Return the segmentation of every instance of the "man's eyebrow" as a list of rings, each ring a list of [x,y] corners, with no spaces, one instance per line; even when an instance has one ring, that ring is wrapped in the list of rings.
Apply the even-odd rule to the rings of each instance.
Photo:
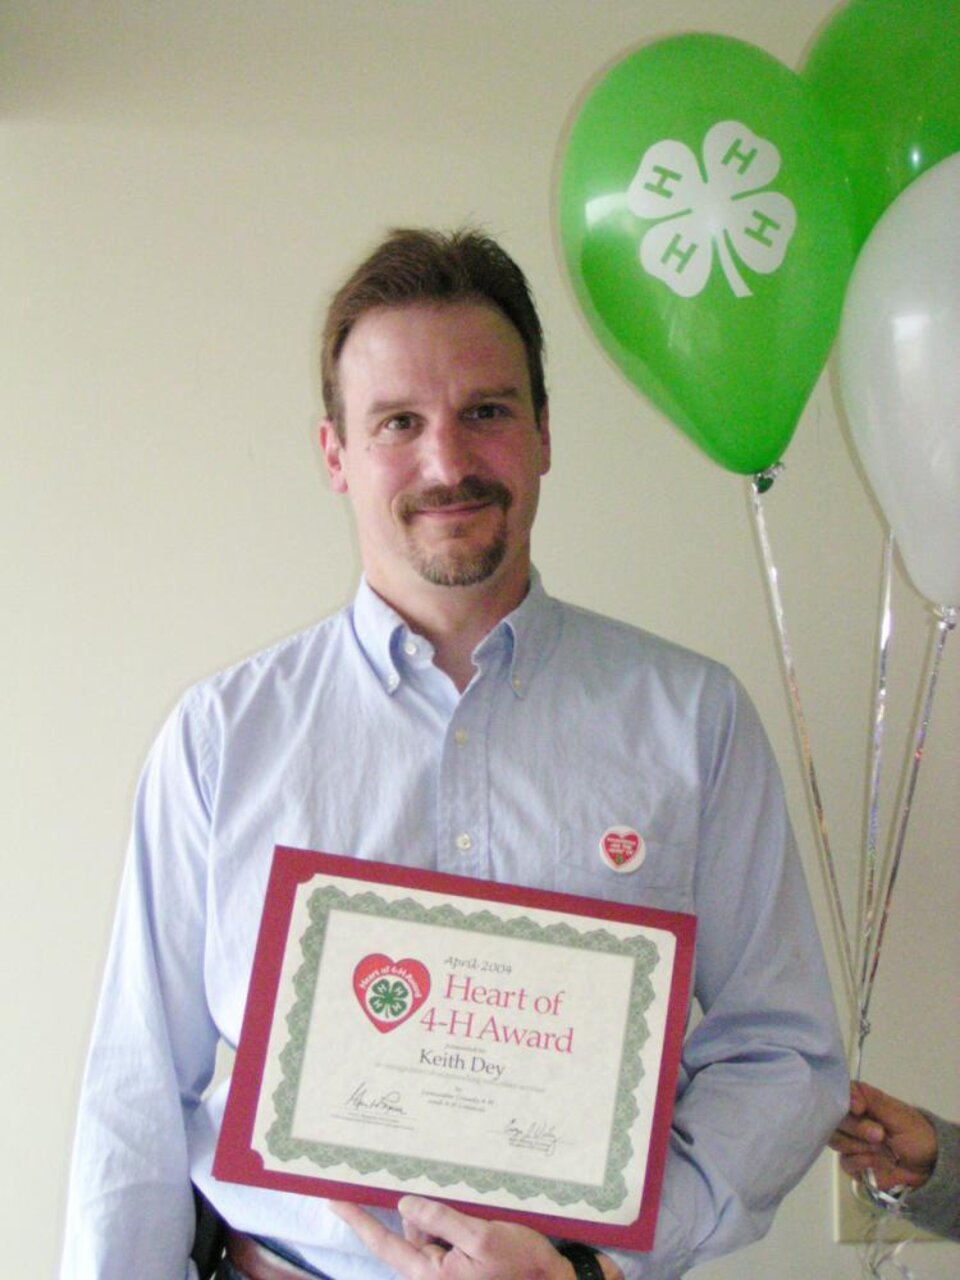
[[[499,399],[518,400],[522,398],[522,393],[520,389],[512,384],[493,388],[480,388],[472,392],[466,399],[472,401],[478,401],[492,399]]]
[[[392,397],[371,402],[365,409],[366,416],[378,417],[384,414],[403,412],[416,412],[418,405],[416,396],[408,397]],[[522,399],[523,393],[519,387],[511,384],[491,388],[485,387],[476,388],[463,397],[464,403],[476,403],[481,401],[499,399],[517,401]]]
[[[364,412],[368,416],[378,416],[385,414],[410,411],[415,405],[415,397],[398,397],[374,401],[367,406]]]

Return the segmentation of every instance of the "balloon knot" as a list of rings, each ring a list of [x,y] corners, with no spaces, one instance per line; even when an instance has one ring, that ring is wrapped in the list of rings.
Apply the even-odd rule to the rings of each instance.
[[[756,492],[760,495],[767,493],[773,485],[776,479],[784,471],[784,465],[781,461],[760,472],[755,475],[753,481]]]

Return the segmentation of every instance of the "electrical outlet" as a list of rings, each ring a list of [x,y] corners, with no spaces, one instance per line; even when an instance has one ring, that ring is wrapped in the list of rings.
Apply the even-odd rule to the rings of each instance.
[[[921,1230],[907,1220],[898,1218],[875,1207],[870,1201],[858,1194],[853,1181],[840,1168],[838,1156],[833,1157],[833,1239],[835,1243],[864,1244],[872,1227],[882,1223],[882,1237],[884,1241],[892,1243],[908,1240],[916,1242],[935,1240],[935,1236]]]

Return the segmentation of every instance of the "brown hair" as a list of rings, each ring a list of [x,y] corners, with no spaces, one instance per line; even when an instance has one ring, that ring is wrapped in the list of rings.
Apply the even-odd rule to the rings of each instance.
[[[543,364],[543,332],[527,280],[519,267],[493,239],[469,228],[447,233],[418,229],[396,229],[364,260],[332,298],[323,330],[321,353],[322,392],[326,411],[342,441],[345,429],[338,374],[338,359],[352,327],[365,313],[376,308],[436,302],[447,304],[474,301],[494,306],[513,324],[524,344],[535,412],[539,416],[547,401]]]

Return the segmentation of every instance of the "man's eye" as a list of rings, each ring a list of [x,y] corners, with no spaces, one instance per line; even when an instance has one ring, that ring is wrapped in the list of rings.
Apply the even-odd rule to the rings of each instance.
[[[386,420],[382,425],[382,429],[387,432],[397,434],[402,434],[411,430],[414,425],[414,419],[412,414],[397,414]]]
[[[509,415],[508,407],[499,403],[490,403],[486,402],[472,407],[467,413],[467,417],[473,420],[485,422],[498,420]]]

